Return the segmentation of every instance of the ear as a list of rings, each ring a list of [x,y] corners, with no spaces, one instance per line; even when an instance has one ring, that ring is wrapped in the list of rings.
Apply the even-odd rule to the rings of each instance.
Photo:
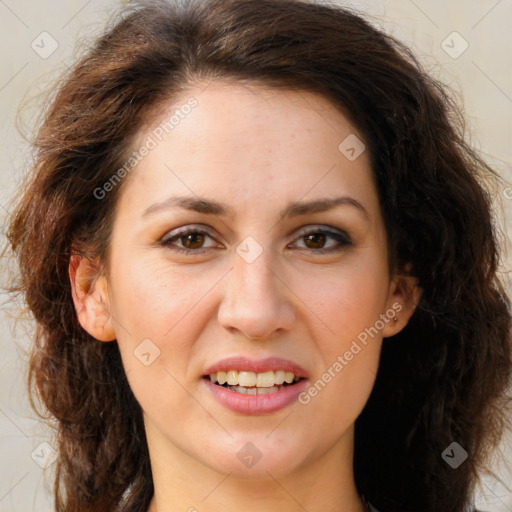
[[[82,256],[73,255],[70,259],[69,269],[68,269],[72,292],[72,296],[79,322],[84,329],[92,336],[100,341],[107,342],[115,340],[116,338],[112,323],[106,277],[100,273],[100,265]]]
[[[407,274],[395,274],[391,281],[388,298],[386,314],[387,318],[391,318],[385,325],[383,332],[383,337],[391,337],[398,333],[406,326],[414,312],[421,298],[422,291],[418,284],[418,279]]]

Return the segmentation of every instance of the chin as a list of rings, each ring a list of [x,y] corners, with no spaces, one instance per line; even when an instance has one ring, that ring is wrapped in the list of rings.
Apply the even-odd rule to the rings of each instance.
[[[289,438],[287,444],[283,441],[270,440],[268,436],[269,430],[259,435],[242,436],[233,441],[230,446],[219,450],[208,450],[208,454],[215,454],[204,463],[214,470],[222,474],[230,474],[231,478],[258,480],[267,480],[286,476],[300,468],[304,459],[298,451],[299,442],[292,442]]]

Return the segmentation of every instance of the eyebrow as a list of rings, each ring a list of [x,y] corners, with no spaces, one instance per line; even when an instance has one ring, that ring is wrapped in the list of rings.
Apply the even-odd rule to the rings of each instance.
[[[142,217],[149,217],[161,211],[167,210],[176,207],[205,214],[224,216],[233,216],[234,212],[232,208],[224,203],[213,201],[203,197],[179,196],[173,196],[161,202],[151,205],[143,212]],[[337,206],[352,206],[369,219],[369,215],[367,211],[361,203],[355,199],[344,195],[343,197],[323,198],[307,202],[292,202],[286,208],[280,212],[280,219],[289,218],[315,213],[328,211],[333,209]]]

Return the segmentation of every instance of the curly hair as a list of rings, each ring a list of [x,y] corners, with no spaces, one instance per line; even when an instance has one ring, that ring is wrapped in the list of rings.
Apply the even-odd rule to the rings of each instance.
[[[51,97],[33,141],[34,166],[17,200],[7,235],[20,267],[19,280],[12,288],[23,295],[37,325],[30,356],[28,387],[32,405],[41,416],[54,419],[59,453],[54,492],[58,512],[146,512],[154,490],[141,409],[126,379],[117,343],[97,343],[79,324],[72,299],[68,270],[71,254],[81,254],[106,260],[117,198],[126,179],[100,200],[95,192],[124,164],[137,134],[157,108],[200,79],[229,79],[278,88],[320,93],[348,116],[367,141],[387,234],[392,271],[407,272],[416,277],[423,292],[417,309],[406,328],[383,346],[378,374],[372,394],[356,423],[354,466],[357,489],[382,512],[461,512],[470,509],[478,477],[506,427],[507,388],[512,372],[511,306],[498,275],[499,249],[488,181],[498,176],[466,141],[461,113],[445,87],[427,74],[408,48],[347,8],[298,0],[155,0],[129,4],[61,80]],[[470,454],[466,462],[454,471],[440,455],[455,440]],[[38,411],[34,398],[41,400],[46,412]]]

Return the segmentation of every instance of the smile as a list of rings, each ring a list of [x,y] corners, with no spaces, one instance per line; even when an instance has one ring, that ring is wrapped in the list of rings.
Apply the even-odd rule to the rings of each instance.
[[[278,392],[288,386],[298,382],[301,378],[293,373],[285,370],[269,371],[259,373],[248,371],[242,371],[230,370],[215,372],[208,375],[211,382],[237,393],[251,395],[260,395],[274,393]]]

